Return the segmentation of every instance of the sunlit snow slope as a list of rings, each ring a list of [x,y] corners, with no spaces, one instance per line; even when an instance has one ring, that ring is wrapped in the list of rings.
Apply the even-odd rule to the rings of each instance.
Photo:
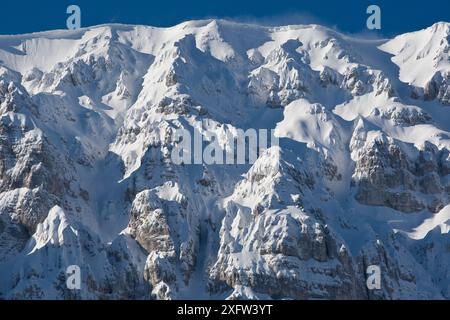
[[[0,36],[0,299],[412,299],[450,299],[450,23],[440,22],[426,29],[385,40],[358,39],[317,25],[266,27],[216,20],[186,22],[170,28],[116,25],[106,25],[73,31],[55,31],[17,36]],[[220,137],[220,147],[226,149],[231,138],[224,133],[250,129],[273,129],[281,144],[263,151],[253,165],[177,165],[171,161],[171,150],[180,143],[175,134],[177,128],[199,133],[209,140],[211,131]],[[81,290],[69,290],[66,285],[66,267],[80,265],[82,280]],[[371,265],[381,266],[381,290],[366,289],[366,268]]]

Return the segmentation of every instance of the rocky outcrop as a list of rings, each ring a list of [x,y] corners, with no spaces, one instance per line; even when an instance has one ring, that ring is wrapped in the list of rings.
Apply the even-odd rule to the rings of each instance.
[[[448,193],[442,184],[442,178],[448,174],[443,174],[448,164],[446,159],[448,150],[439,151],[434,145],[426,144],[422,151],[398,142],[378,131],[367,130],[363,120],[359,120],[355,128],[350,146],[353,158],[356,164],[355,171],[353,177],[353,183],[359,188],[355,198],[360,202],[369,205],[376,205],[389,207],[404,212],[416,212],[427,209],[434,213],[439,212],[446,204],[448,197]],[[412,160],[405,150],[409,148],[417,155]]]

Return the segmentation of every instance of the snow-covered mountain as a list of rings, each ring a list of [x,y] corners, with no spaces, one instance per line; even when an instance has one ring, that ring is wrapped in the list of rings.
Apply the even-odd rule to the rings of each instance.
[[[141,26],[107,25],[72,31],[56,31],[17,36],[0,36],[0,298],[5,299],[262,299],[410,299],[450,299],[450,23],[439,22],[427,29],[384,40],[369,40],[348,36],[318,25],[267,27],[218,20],[189,21],[167,29]],[[176,129],[223,134],[224,129],[274,129],[280,143],[261,153],[253,165],[175,165],[169,154],[179,142],[175,137]],[[81,291],[66,288],[66,267],[80,265],[82,280]],[[366,268],[373,264],[381,267],[381,290],[369,290],[366,285]]]

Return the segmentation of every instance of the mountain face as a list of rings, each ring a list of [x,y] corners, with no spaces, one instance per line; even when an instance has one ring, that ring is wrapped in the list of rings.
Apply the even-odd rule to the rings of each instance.
[[[141,26],[106,25],[73,31],[57,31],[18,36],[0,36],[0,299],[444,299],[450,299],[450,23],[438,23],[426,29],[383,40],[369,40],[351,37],[317,25],[267,27],[214,20],[188,22],[166,29]],[[179,142],[174,134],[181,129],[199,133],[212,132],[221,136],[224,130],[273,129],[280,143],[258,154],[257,162],[244,165],[174,164],[170,153]],[[70,290],[66,285],[66,269],[73,264],[81,268],[81,290]],[[381,289],[369,290],[366,284],[368,265],[381,267]]]

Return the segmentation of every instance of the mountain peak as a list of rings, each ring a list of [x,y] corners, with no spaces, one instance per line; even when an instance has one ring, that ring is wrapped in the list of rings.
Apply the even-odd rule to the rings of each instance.
[[[83,288],[75,298],[103,299],[250,298],[281,299],[395,299],[450,298],[448,245],[450,185],[450,143],[448,23],[437,23],[432,27],[386,40],[369,41],[313,24],[271,27],[214,19],[185,22],[169,28],[109,24],[72,31],[52,31],[38,34],[0,37],[0,298],[67,299],[75,297],[63,286],[66,267],[76,265],[83,271]],[[366,266],[378,266],[383,272],[382,289],[371,292],[366,286]],[[177,155],[193,157],[195,161],[175,161]]]

